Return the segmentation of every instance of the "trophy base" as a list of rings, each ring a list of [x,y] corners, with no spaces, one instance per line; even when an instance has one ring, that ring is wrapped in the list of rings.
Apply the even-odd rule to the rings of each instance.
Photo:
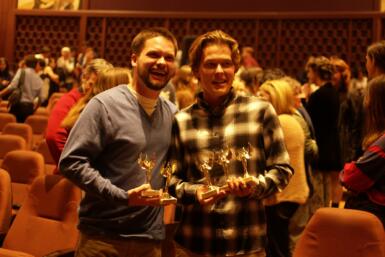
[[[177,203],[177,199],[173,197],[169,196],[169,197],[166,198],[165,196],[163,199],[163,196],[160,200],[160,204],[162,205],[166,205],[175,204]]]
[[[204,199],[214,196],[218,194],[218,188],[214,188],[212,187],[210,188],[206,191],[202,193],[202,198]]]
[[[253,177],[251,176],[247,176],[243,177],[243,180],[246,184],[252,182],[253,181]]]
[[[219,190],[224,191],[229,191],[230,189],[228,185],[223,185],[225,186],[221,186],[220,185]]]
[[[147,189],[149,190],[142,191],[141,196],[146,197],[158,197],[160,195],[160,191],[159,190]]]

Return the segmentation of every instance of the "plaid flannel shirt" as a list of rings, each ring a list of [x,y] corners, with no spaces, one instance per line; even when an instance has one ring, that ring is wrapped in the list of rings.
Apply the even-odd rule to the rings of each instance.
[[[171,179],[170,186],[170,191],[184,207],[182,218],[175,239],[179,244],[196,253],[211,256],[229,256],[264,251],[266,236],[266,226],[264,208],[261,199],[266,197],[284,188],[294,172],[289,165],[289,156],[284,145],[283,136],[279,121],[273,108],[269,103],[252,97],[236,96],[232,90],[222,105],[214,109],[210,108],[203,98],[202,93],[198,97],[198,102],[175,115],[171,152],[172,159],[177,162],[178,166]],[[208,182],[198,167],[200,163],[219,150],[228,147],[236,151],[246,146],[251,145],[250,158],[247,162],[247,167],[250,174],[260,178],[261,184],[255,189],[253,194],[247,197],[240,197],[229,195],[219,200],[214,205],[201,206],[196,198],[196,188]],[[215,162],[210,172],[210,179],[214,185],[222,186],[226,183],[226,177],[222,166]],[[232,158],[229,164],[229,170],[230,176],[243,176],[242,162]]]

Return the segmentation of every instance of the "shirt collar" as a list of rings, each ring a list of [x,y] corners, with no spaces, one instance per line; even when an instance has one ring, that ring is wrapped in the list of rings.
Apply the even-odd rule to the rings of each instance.
[[[228,106],[232,103],[236,96],[235,92],[233,88],[231,88],[228,94],[223,102],[219,105],[213,108],[214,107],[210,106],[204,98],[203,96],[203,92],[200,92],[197,96],[197,105],[211,115],[216,116],[221,116],[225,111]]]

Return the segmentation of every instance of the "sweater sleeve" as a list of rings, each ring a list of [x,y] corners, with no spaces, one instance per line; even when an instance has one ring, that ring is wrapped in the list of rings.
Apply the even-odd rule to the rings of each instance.
[[[95,195],[105,200],[110,201],[128,202],[128,195],[126,191],[112,184],[110,180],[102,176],[100,171],[93,166],[94,161],[99,157],[103,150],[111,139],[111,134],[109,130],[112,126],[108,113],[104,106],[100,101],[94,98],[89,102],[72,129],[69,136],[60,159],[59,166],[62,174],[88,193]]]
[[[357,192],[362,192],[366,191],[376,183],[376,182],[383,177],[383,167],[385,167],[385,153],[384,149],[385,143],[385,137],[383,136],[379,139],[367,149],[362,157],[357,160],[357,161],[345,164],[343,169],[340,174],[340,179],[343,185],[350,190]]]
[[[288,153],[286,149],[282,130],[277,116],[272,106],[270,104],[265,112],[263,122],[263,142],[266,159],[266,170],[264,175],[260,174],[258,178],[261,184],[257,187],[253,196],[257,198],[264,198],[284,189],[287,185],[294,172],[290,165],[290,161]]]

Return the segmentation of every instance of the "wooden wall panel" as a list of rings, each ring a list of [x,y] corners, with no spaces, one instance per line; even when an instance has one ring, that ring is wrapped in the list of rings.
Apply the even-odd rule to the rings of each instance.
[[[146,0],[116,0],[112,1],[100,0],[89,0],[89,9],[94,10],[126,10],[149,11],[176,11],[180,12],[189,11],[200,12],[204,11],[219,12],[267,12],[310,11],[362,11],[379,11],[380,4],[378,3],[382,0],[326,0],[320,1],[298,0],[275,0],[261,1],[239,0],[235,1],[211,0],[178,1],[174,0],[164,0],[160,1]]]
[[[35,53],[40,53],[43,46],[49,46],[54,54],[54,57],[58,57],[60,51],[63,46],[68,46],[73,49],[78,46],[79,30],[79,25],[80,17],[39,16],[17,16],[16,21],[15,46],[14,47],[14,60],[18,61],[22,59],[25,55]]]
[[[350,55],[348,59],[352,68],[358,67],[365,71],[365,62],[366,50],[369,45],[375,41],[376,41],[373,36],[374,35],[373,30],[373,19],[355,19],[351,21],[352,25],[351,30],[351,34],[350,45],[351,43]]]
[[[219,29],[233,36],[240,44],[253,46],[255,43],[255,21],[252,19],[191,19],[189,30],[190,35],[199,35],[210,31]]]
[[[308,19],[304,20],[292,20],[282,21],[281,34],[281,38],[278,52],[280,55],[278,67],[283,67],[286,72],[293,75],[297,74],[302,71],[307,60],[310,55],[316,56],[321,55],[327,56],[336,55],[346,60],[349,49],[348,48],[349,22],[350,21],[342,19],[321,20],[319,19]]]
[[[277,57],[279,33],[279,20],[260,20],[258,25],[257,38],[257,51],[256,56],[259,62],[262,67],[267,67],[271,68],[273,67],[277,67]]]
[[[85,36],[86,41],[86,45],[93,48],[96,52],[98,56],[104,56],[104,44],[103,36],[105,36],[103,33],[103,23],[104,19],[99,17],[92,17],[87,20],[86,38]]]
[[[113,64],[119,66],[130,66],[130,58],[131,54],[130,49],[131,42],[134,37],[141,29],[155,26],[159,27],[163,27],[165,24],[165,19],[146,19],[126,18],[121,17],[117,18],[111,18],[107,19],[106,38],[106,42],[105,53],[104,57]]]
[[[289,74],[295,76],[301,72],[307,59],[311,55],[337,55],[347,60],[348,64],[364,66],[366,47],[375,40],[385,36],[385,14],[378,13],[350,14],[328,14],[322,13],[309,15],[305,13],[283,14],[256,13],[229,17],[223,14],[208,15],[180,14],[172,14],[117,12],[91,12],[87,11],[46,13],[17,11],[15,16],[16,26],[12,55],[15,65],[26,53],[39,52],[42,46],[49,45],[58,56],[61,47],[67,45],[74,49],[79,49],[82,44],[86,43],[97,51],[101,57],[105,58],[115,65],[128,66],[130,62],[130,46],[132,38],[143,28],[155,26],[163,26],[169,28],[176,36],[181,47],[184,36],[193,35],[198,35],[214,29],[221,29],[236,38],[241,46],[252,46],[256,51],[257,58],[262,67],[267,68],[280,67]],[[80,24],[87,24],[85,29],[80,30]]]
[[[180,48],[183,41],[183,39],[185,36],[190,34],[189,27],[189,20],[187,19],[181,19],[173,18],[175,19],[171,19],[167,20],[167,26],[169,30],[173,33],[178,41],[179,47]]]
[[[2,38],[1,37],[0,44],[0,56],[5,56],[8,60],[10,56],[10,52],[7,52],[8,49],[10,49],[13,43],[14,21],[14,10],[16,6],[16,0],[0,0],[0,34]]]

